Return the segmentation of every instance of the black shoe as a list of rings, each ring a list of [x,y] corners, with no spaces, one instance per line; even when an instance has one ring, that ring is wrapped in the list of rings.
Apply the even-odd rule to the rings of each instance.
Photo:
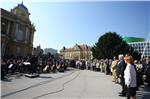
[[[118,92],[118,94],[122,94],[122,92]]]
[[[119,96],[124,97],[126,97],[126,94],[119,94]]]

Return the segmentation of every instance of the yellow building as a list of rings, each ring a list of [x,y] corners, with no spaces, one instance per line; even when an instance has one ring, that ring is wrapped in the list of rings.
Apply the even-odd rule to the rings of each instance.
[[[17,56],[23,56],[30,55],[32,54],[33,42],[34,35],[35,29],[35,27],[31,22],[29,18],[30,13],[29,13],[27,8],[25,7],[23,3],[19,4],[10,11],[10,12],[5,10],[1,8],[1,56],[8,56],[12,55]]]
[[[60,51],[60,54],[66,59],[78,59],[76,60],[85,59],[92,59],[92,56],[91,47],[83,44],[84,45],[80,45],[76,44],[75,46],[71,48],[67,48],[63,47]]]

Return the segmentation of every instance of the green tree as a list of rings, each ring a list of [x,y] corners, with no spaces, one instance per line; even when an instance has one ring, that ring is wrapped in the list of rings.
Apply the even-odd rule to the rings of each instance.
[[[132,48],[131,46],[130,49],[130,53],[128,54],[132,55],[135,60],[140,60],[141,58],[141,53],[140,53]]]
[[[108,58],[113,58],[114,56],[118,56],[119,54],[123,54],[130,53],[130,48],[127,43],[123,40],[121,36],[120,36],[115,32],[108,32],[106,33],[99,38],[97,43],[94,43],[96,44],[92,47],[91,51],[92,49],[93,56],[94,58],[98,59],[105,58],[103,59]]]

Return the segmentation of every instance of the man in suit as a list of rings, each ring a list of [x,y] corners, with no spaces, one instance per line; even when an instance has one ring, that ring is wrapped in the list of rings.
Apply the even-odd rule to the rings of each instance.
[[[118,74],[120,79],[120,83],[122,87],[122,90],[119,94],[119,96],[126,96],[126,89],[124,77],[124,71],[126,67],[126,64],[124,60],[124,56],[123,55],[119,55],[119,60],[117,68]]]
[[[33,55],[30,60],[31,65],[31,69],[30,73],[32,74],[37,72],[37,66],[38,60],[36,56],[34,55]]]

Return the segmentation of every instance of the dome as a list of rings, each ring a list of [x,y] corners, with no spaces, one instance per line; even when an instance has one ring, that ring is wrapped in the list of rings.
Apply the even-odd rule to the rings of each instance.
[[[19,3],[17,7],[21,9],[26,12],[28,12],[28,11],[27,7],[23,4],[23,1],[20,5]]]

